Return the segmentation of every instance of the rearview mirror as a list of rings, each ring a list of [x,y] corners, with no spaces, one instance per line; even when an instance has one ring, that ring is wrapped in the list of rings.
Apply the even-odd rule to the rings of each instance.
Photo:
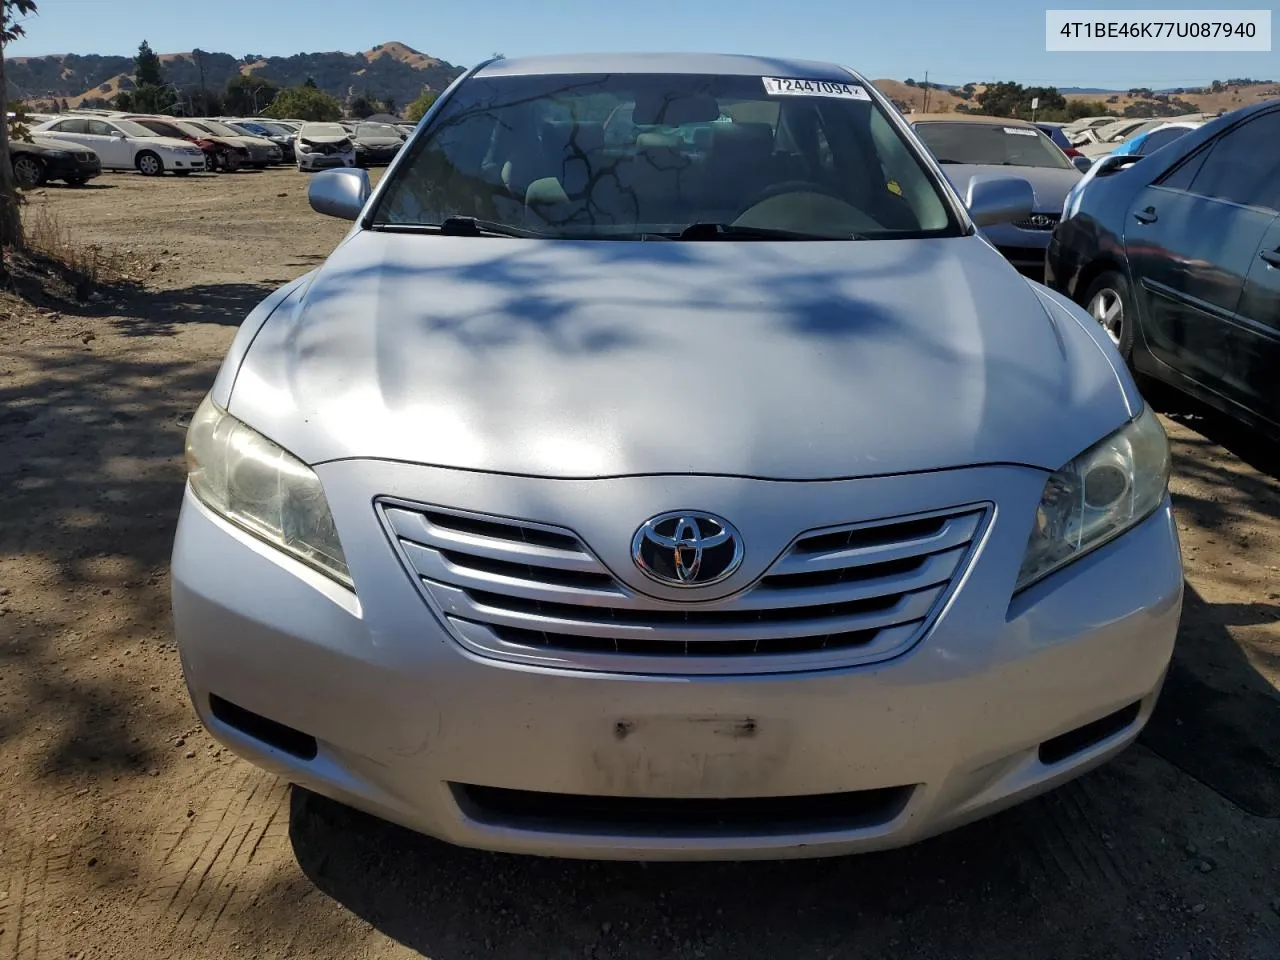
[[[311,208],[319,213],[341,219],[353,221],[357,219],[371,193],[371,183],[366,170],[345,168],[323,171],[315,174],[308,188],[308,198]]]
[[[1087,171],[1092,165],[1092,161],[1088,156],[1082,155],[1078,155],[1071,158],[1072,164],[1082,173]]]
[[[1005,223],[1030,217],[1034,204],[1034,193],[1031,184],[1026,179],[986,174],[972,176],[969,182],[965,200],[971,217],[979,227]]]

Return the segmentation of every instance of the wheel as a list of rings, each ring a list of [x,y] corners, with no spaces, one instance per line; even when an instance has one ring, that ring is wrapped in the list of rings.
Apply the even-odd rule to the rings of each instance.
[[[158,155],[150,151],[142,151],[136,158],[135,162],[138,170],[145,176],[160,176],[164,171],[163,163]]]
[[[185,177],[190,175],[192,171],[188,170],[175,170],[173,174],[177,177]]]
[[[1129,285],[1124,276],[1116,271],[1107,271],[1096,278],[1086,291],[1082,303],[1087,311],[1100,323],[1127,363],[1131,358],[1135,336],[1136,317]]]
[[[19,154],[12,160],[13,173],[18,186],[24,189],[31,189],[39,186],[45,181],[45,168],[43,162],[37,158],[26,154]]]
[[[68,177],[63,179],[67,185],[74,187],[82,187],[87,183],[89,178],[81,177]]]

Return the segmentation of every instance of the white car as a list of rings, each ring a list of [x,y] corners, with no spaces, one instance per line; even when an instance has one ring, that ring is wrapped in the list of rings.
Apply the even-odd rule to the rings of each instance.
[[[304,172],[340,167],[356,167],[356,149],[351,133],[339,123],[305,123],[299,132],[295,146],[297,169]]]
[[[134,169],[147,176],[159,176],[167,171],[182,176],[206,170],[204,155],[200,148],[186,141],[162,136],[133,121],[122,119],[82,116],[62,116],[36,126],[31,132],[56,139],[69,141],[91,149],[100,157],[103,169],[129,170]]]

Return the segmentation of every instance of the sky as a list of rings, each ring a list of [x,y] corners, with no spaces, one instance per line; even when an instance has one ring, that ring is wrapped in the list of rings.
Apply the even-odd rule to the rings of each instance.
[[[1280,45],[1268,53],[1045,53],[1044,4],[1018,0],[899,0],[624,0],[469,0],[425,3],[420,0],[219,0],[215,4],[158,0],[37,0],[39,12],[23,22],[28,35],[7,48],[9,57],[61,53],[133,54],[144,37],[157,52],[182,52],[196,47],[241,56],[341,50],[353,53],[393,39],[457,65],[468,66],[498,51],[508,56],[579,51],[700,51],[755,54],[841,62],[871,78],[924,79],[949,84],[999,79],[1038,85],[1116,88],[1194,86],[1235,76],[1280,80]],[[1168,0],[1148,7],[1193,9],[1201,5]],[[1087,9],[1120,7],[1100,0],[1073,5]],[[1217,7],[1265,9],[1269,4],[1238,2]],[[1072,7],[1066,0],[1050,0],[1054,9]]]

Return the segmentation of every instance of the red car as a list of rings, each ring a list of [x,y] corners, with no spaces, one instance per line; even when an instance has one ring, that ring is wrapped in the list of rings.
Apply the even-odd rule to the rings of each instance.
[[[128,118],[159,135],[186,140],[199,147],[205,155],[206,169],[212,171],[230,172],[249,164],[250,152],[243,146],[209,134],[176,118],[139,115]]]

